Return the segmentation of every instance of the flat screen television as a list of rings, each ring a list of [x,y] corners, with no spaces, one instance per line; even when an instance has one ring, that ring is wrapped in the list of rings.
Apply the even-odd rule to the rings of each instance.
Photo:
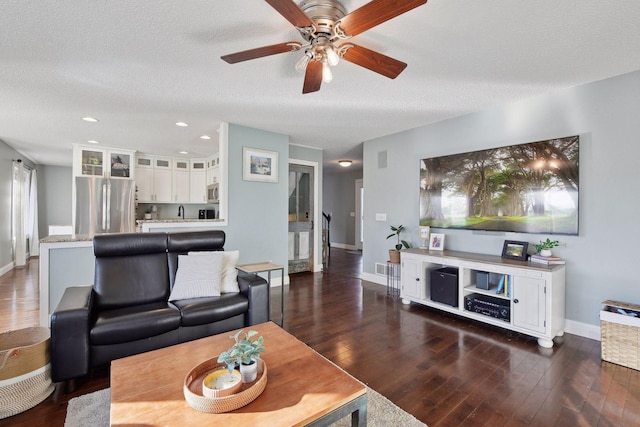
[[[579,135],[432,158],[422,159],[420,169],[420,224],[430,227],[546,234],[578,235],[579,187]]]

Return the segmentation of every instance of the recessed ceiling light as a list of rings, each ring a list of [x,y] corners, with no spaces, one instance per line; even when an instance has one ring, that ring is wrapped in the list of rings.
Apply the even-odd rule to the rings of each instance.
[[[187,123],[183,122],[177,122],[176,124],[175,122],[176,126],[183,127],[187,127],[188,125]]]
[[[206,140],[210,140],[212,138],[208,135],[202,135],[201,137],[200,135],[200,139]]]
[[[187,151],[182,150],[184,151],[179,151],[180,154],[185,154],[185,155],[190,153]]]
[[[347,167],[351,166],[352,162],[351,160],[339,160],[338,163],[343,167]]]
[[[98,122],[98,119],[91,117],[84,117],[81,119],[87,122]]]
[[[95,144],[99,144],[99,141],[93,140],[88,140],[88,143]]]

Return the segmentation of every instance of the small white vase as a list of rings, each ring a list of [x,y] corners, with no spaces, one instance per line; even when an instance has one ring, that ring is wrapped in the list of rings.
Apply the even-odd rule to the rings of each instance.
[[[552,252],[551,249],[543,249],[540,251],[540,255],[545,257],[549,257],[552,256]]]
[[[257,376],[258,361],[252,358],[252,362],[250,365],[240,364],[240,371],[243,383],[250,383],[256,380]]]

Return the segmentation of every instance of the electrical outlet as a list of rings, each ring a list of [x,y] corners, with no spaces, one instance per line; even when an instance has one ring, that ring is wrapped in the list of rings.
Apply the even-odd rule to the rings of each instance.
[[[355,212],[350,212],[350,216],[353,217],[355,217]]]
[[[376,213],[376,221],[385,221],[387,220],[386,215],[385,213]]]

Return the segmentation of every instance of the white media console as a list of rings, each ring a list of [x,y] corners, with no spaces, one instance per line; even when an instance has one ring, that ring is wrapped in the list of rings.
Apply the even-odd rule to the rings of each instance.
[[[431,251],[424,249],[406,249],[401,252],[401,297],[404,304],[414,302],[518,332],[538,338],[538,345],[548,348],[553,347],[553,338],[564,334],[565,310],[565,265],[548,265],[505,259],[497,256],[451,251]],[[440,295],[432,292],[431,271],[447,267],[449,272],[457,270],[455,297],[444,304]],[[496,293],[500,281],[509,290]]]

